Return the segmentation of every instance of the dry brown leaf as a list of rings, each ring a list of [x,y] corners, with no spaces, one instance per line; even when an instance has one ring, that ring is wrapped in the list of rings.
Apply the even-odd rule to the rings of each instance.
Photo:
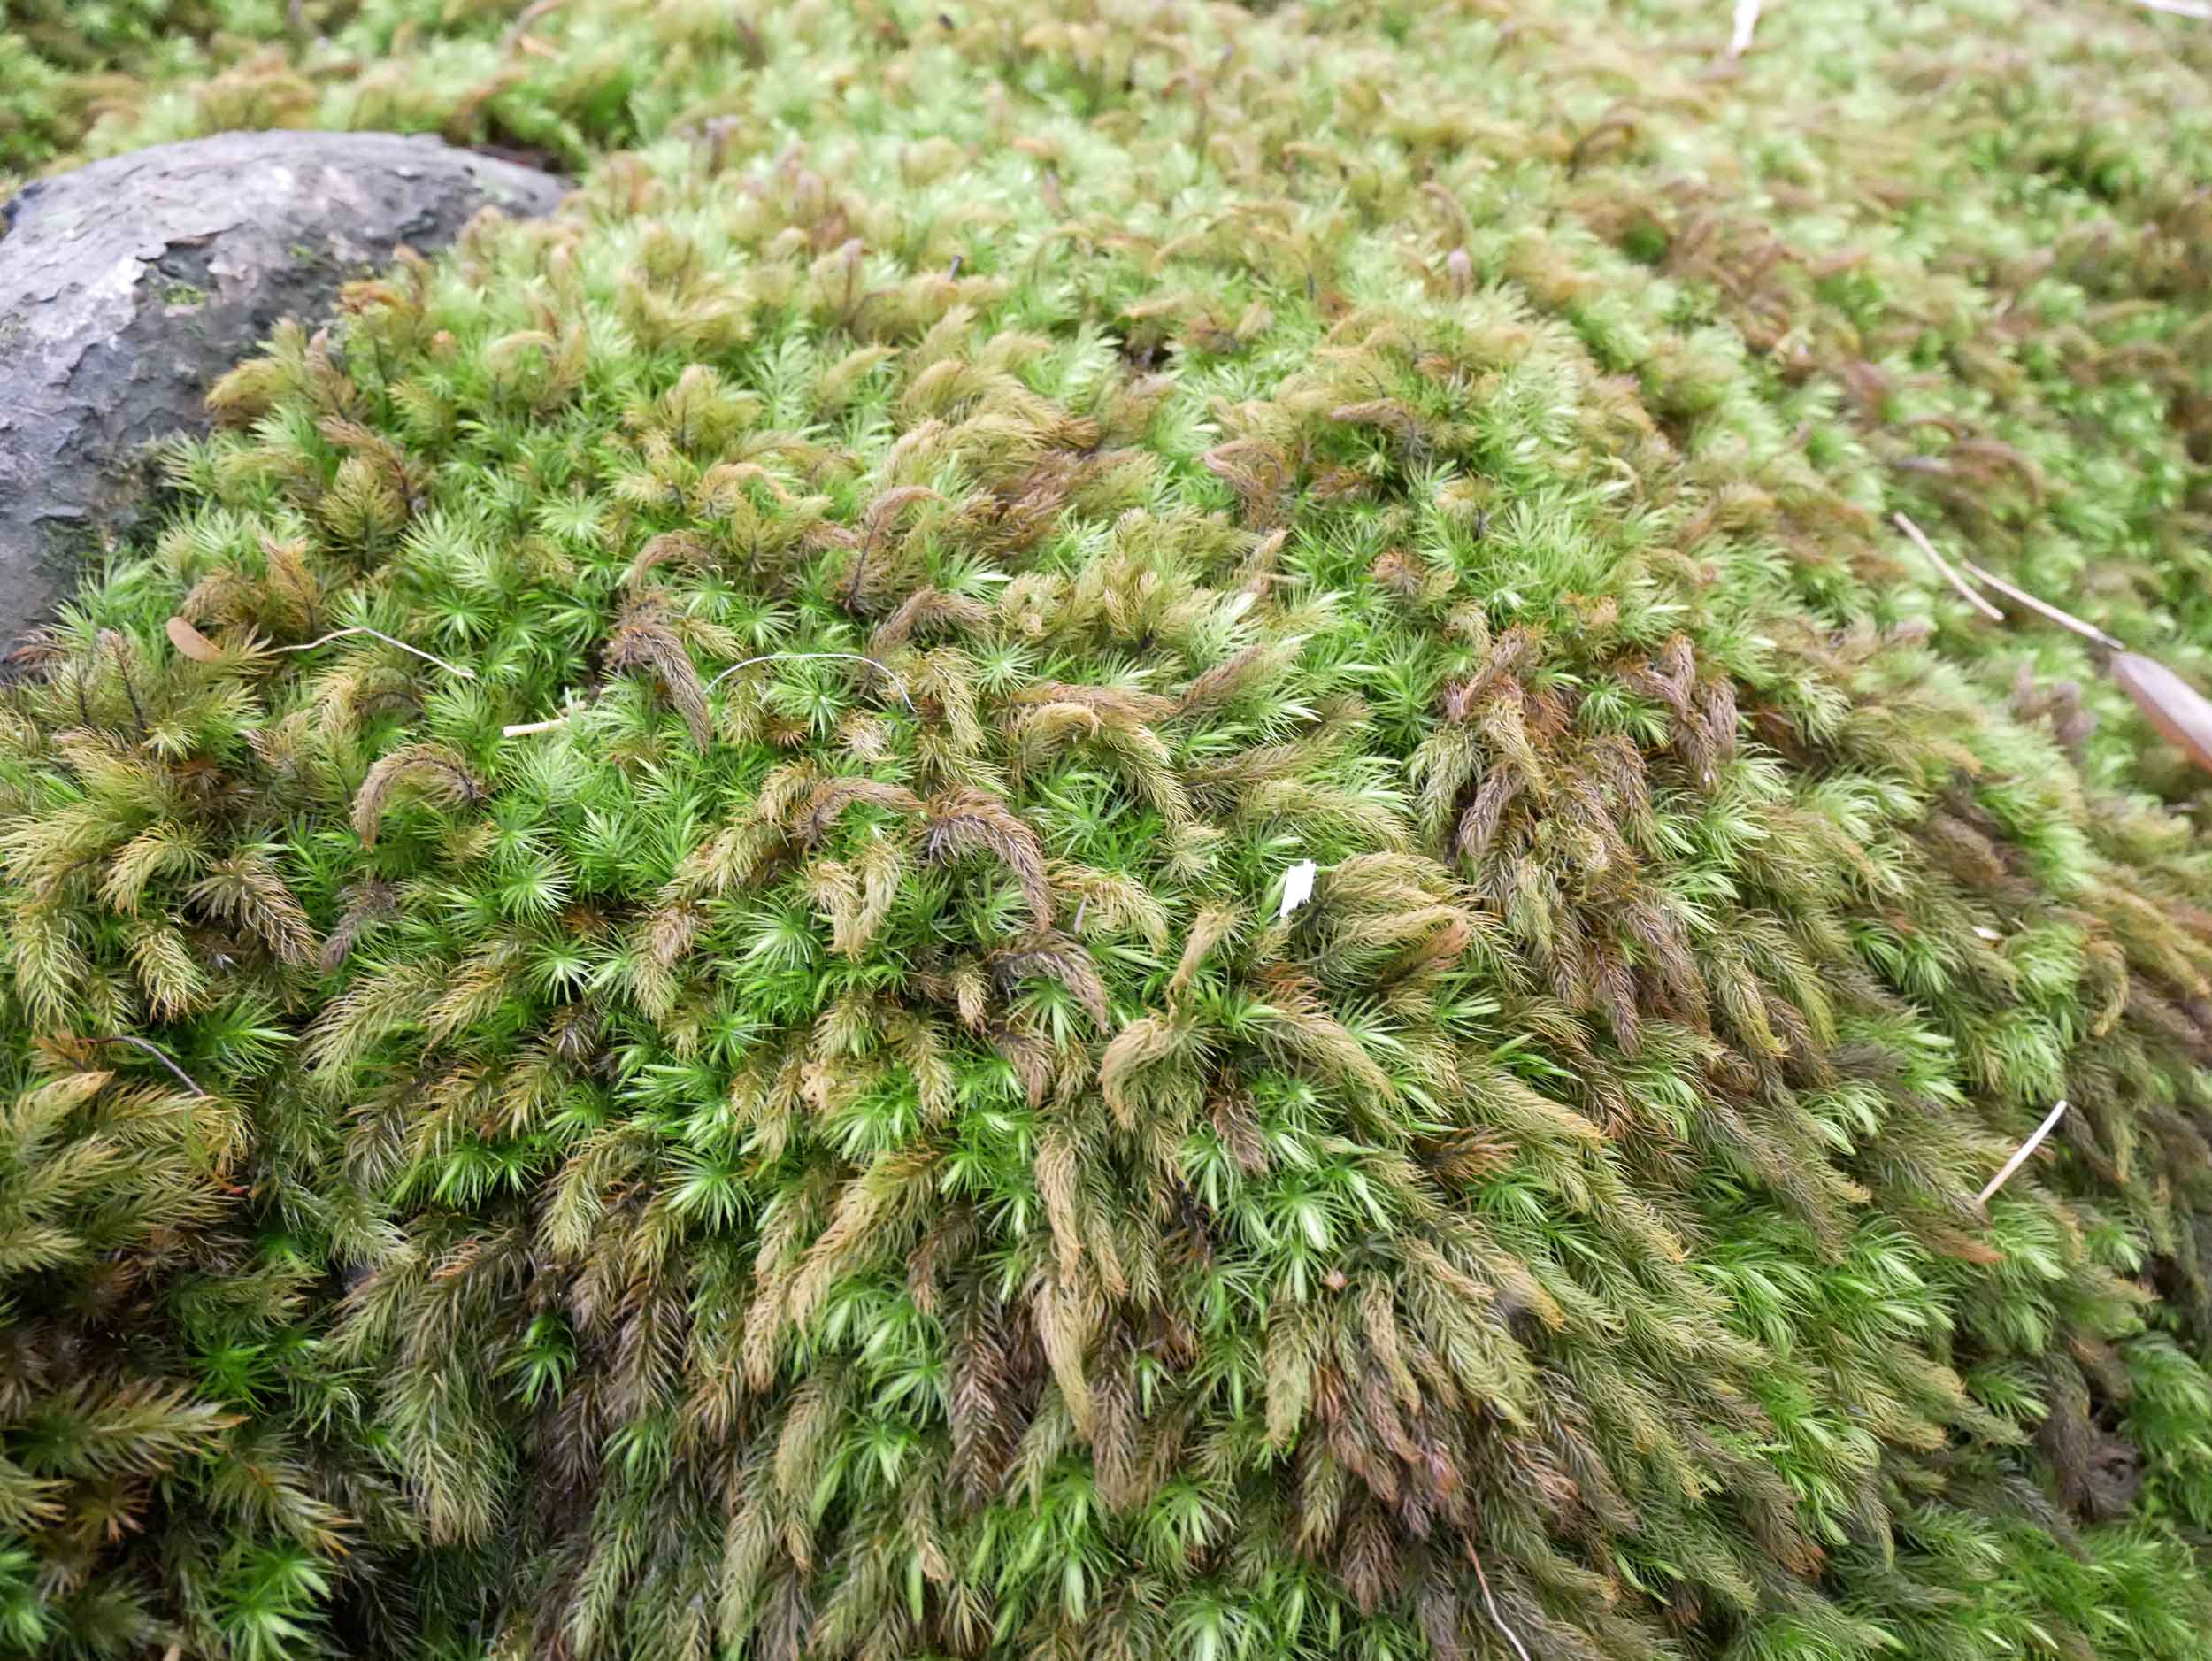
[[[166,621],[165,631],[172,644],[180,655],[193,661],[206,665],[219,664],[225,660],[224,651],[182,616],[173,615]]]
[[[2212,772],[2212,703],[2172,671],[2157,661],[2124,650],[2113,656],[2109,671],[2156,729],[2185,752],[2199,767]]]

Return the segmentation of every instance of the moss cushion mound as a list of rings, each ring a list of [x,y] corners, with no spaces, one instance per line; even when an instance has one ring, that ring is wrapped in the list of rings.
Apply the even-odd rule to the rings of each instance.
[[[406,258],[222,379],[214,436],[173,447],[163,521],[113,555],[1,704],[0,1646],[58,1656],[1503,1657],[1522,1661],[2184,1661],[2212,1630],[2212,894],[2200,781],[2070,634],[1969,610],[1889,516],[2208,683],[2209,29],[2126,8],[1776,6],[1738,60],[1713,7],[953,5],[358,7],[111,59],[122,89],[50,142],[119,150],[222,120],[411,125],[562,156],[582,182],[547,220],[480,224],[437,261]],[[2062,1098],[2051,1139],[1985,1202],[1984,1188]]]

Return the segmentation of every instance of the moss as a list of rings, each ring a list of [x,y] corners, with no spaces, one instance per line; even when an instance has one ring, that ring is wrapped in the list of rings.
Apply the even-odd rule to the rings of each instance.
[[[1793,4],[1724,78],[1711,8],[1147,10],[626,7],[577,0],[509,49],[494,8],[375,9],[334,27],[353,62],[147,76],[90,142],[140,143],[244,108],[546,145],[588,164],[574,202],[352,288],[327,333],[289,327],[216,388],[217,434],[172,451],[173,512],[82,598],[0,727],[9,1086],[0,1263],[19,1336],[0,1385],[0,1632],[66,1655],[129,1644],[216,1655],[1268,1655],[1790,1657],[2198,1655],[2212,1512],[2212,1048],[2201,786],[2064,635],[1980,622],[1890,536],[1890,513],[2208,680],[2202,586],[2204,47],[2147,17],[1990,17]],[[2059,1132],[1986,1205],[1974,1196],[2062,1096]]]

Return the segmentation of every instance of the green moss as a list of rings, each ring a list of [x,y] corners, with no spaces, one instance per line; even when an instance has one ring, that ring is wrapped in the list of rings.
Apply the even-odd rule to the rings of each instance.
[[[173,450],[169,517],[83,597],[0,727],[10,1111],[0,1121],[0,1288],[16,1317],[0,1384],[0,1640],[66,1654],[1150,1655],[1776,1658],[2200,1655],[2212,1505],[2212,941],[2200,784],[2063,634],[1980,623],[1888,531],[1893,511],[2204,681],[2205,100],[2198,37],[2145,18],[1777,7],[1727,80],[1710,7],[1514,16],[1395,5],[1094,16],[1073,6],[632,8],[578,0],[504,53],[493,9],[372,8],[337,27],[357,64],[144,81],[91,142],[145,142],[244,108],[538,143],[590,163],[569,207],[352,288],[326,335],[291,327],[216,389],[217,435]],[[1974,1196],[2061,1095],[2060,1130],[1985,1207]]]

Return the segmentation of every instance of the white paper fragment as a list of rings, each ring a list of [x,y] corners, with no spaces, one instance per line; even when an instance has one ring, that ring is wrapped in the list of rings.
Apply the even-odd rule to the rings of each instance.
[[[1292,913],[1310,899],[1313,891],[1318,868],[1315,861],[1308,859],[1290,867],[1285,875],[1279,920],[1287,919]]]

